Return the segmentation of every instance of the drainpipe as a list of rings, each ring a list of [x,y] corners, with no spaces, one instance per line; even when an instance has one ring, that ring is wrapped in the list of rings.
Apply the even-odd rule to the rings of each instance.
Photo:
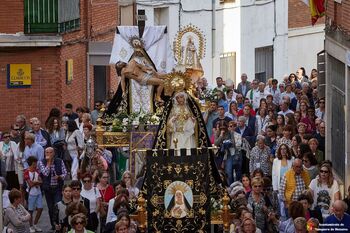
[[[211,28],[212,34],[212,67],[212,74],[211,76],[212,80],[211,80],[213,84],[214,74],[214,70],[215,62],[214,64],[215,51],[216,45],[215,47],[216,39],[216,7],[215,3],[217,2],[214,0],[212,0],[212,30]]]
[[[90,85],[91,87],[90,79],[90,75],[89,68],[90,64],[89,59],[89,42],[91,39],[91,21],[90,23],[91,17],[91,4],[92,0],[87,0],[86,2],[85,0],[86,16],[85,14],[86,26],[85,28],[86,32],[86,40],[87,38],[86,47],[86,52],[87,50],[86,57],[86,101],[86,106],[89,107],[91,106],[91,92]]]

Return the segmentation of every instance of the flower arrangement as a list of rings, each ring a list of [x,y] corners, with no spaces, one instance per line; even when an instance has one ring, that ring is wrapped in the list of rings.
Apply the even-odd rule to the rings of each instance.
[[[146,128],[148,124],[149,125],[158,125],[160,122],[160,118],[155,114],[150,113],[146,113],[142,111],[138,111],[140,112],[134,112],[130,114],[128,114],[125,112],[120,112],[116,114],[112,114],[112,115],[105,118],[105,124],[110,125],[109,130],[109,131],[116,132],[126,132],[130,130],[133,126],[136,130],[140,125],[144,125]]]
[[[201,92],[200,93],[199,99],[201,100],[210,101],[214,100],[218,100],[217,90],[215,89],[208,89],[206,90],[205,90]]]
[[[217,200],[216,200],[213,196],[210,200],[211,211],[213,215],[218,214],[220,210],[224,207],[223,206],[221,199]]]

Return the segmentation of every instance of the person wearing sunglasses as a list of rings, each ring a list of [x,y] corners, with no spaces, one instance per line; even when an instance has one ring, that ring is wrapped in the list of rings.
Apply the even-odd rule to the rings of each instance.
[[[6,182],[7,180],[9,191],[13,188],[15,188],[19,189],[19,182],[18,177],[16,173],[16,168],[17,164],[15,160],[15,157],[17,149],[17,144],[13,141],[11,141],[11,136],[9,132],[4,132],[3,135],[3,141],[0,142],[0,164],[1,162],[0,170],[0,174],[4,177],[6,177]]]
[[[88,210],[90,215],[94,220],[94,224],[90,230],[96,231],[98,226],[99,221],[98,220],[98,213],[100,213],[101,209],[101,195],[98,189],[99,188],[94,187],[93,183],[92,182],[92,175],[89,173],[87,173],[83,175],[81,180],[82,180],[83,185],[81,193],[81,196],[89,200],[90,204],[89,208]]]
[[[269,205],[272,203],[268,203],[264,197],[263,190],[263,179],[256,177],[252,179],[252,192],[249,194],[248,199],[248,208],[252,209],[253,211],[253,216],[256,223],[256,226],[263,231],[264,233],[267,228],[267,219],[266,217],[269,212],[273,211],[272,206]]]
[[[310,182],[309,188],[314,200],[314,206],[320,209],[322,213],[323,218],[328,217],[331,213],[331,206],[336,200],[340,200],[340,194],[338,182],[334,179],[332,171],[332,167],[327,163],[323,163],[320,167],[319,174],[317,177]]]
[[[71,224],[72,228],[68,233],[93,233],[93,231],[88,230],[85,228],[87,224],[87,219],[85,215],[81,213],[74,215],[71,220]]]
[[[86,198],[81,195],[82,186],[81,182],[77,180],[73,180],[70,184],[70,186],[72,190],[72,203],[78,203],[82,204],[85,208],[86,210],[90,210],[90,200]],[[92,230],[94,230],[94,228],[97,228],[98,222],[98,220],[97,215],[91,215],[90,212],[87,211],[88,220],[88,224],[87,229]]]

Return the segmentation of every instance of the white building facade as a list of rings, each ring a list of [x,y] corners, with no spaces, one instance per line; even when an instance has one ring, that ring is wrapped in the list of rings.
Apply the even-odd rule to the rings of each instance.
[[[324,30],[325,26],[324,24],[318,24],[314,26],[310,26],[295,28],[290,28],[288,31],[288,73],[295,73],[299,67],[304,67],[308,76],[313,68],[317,69],[317,53],[318,53],[324,50],[324,46],[325,34]]]
[[[181,28],[191,24],[199,28],[204,34],[206,41],[206,46],[205,55],[201,61],[202,66],[204,70],[204,75],[210,83],[215,84],[215,77],[222,76],[224,80],[231,79],[237,84],[240,80],[241,73],[246,73],[250,81],[256,77],[263,81],[271,77],[281,79],[288,69],[288,1],[262,0],[200,0],[196,1],[190,0],[160,0],[156,1],[148,0],[136,0],[137,10],[143,9],[147,18],[146,25],[167,25],[169,36],[171,44],[175,39],[178,32]]]

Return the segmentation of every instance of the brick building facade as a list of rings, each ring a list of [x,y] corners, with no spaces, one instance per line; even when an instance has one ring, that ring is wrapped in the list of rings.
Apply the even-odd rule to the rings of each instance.
[[[288,0],[288,62],[289,72],[295,72],[300,67],[304,67],[308,75],[310,75],[312,69],[317,67],[317,58],[316,54],[323,50],[324,50],[324,40],[325,36],[324,29],[325,24],[324,17],[320,18],[316,23],[316,25],[312,26],[311,21],[311,16],[309,7],[301,0]]]
[[[325,30],[326,34],[325,42],[326,60],[326,109],[327,113],[326,126],[326,158],[332,160],[334,169],[347,189],[350,184],[350,145],[349,141],[350,131],[349,103],[350,97],[350,25],[350,0],[327,0],[326,19],[326,26]]]
[[[81,1],[77,0],[62,0],[44,1],[58,4],[56,11],[44,4],[36,6],[37,12],[27,13],[35,0],[4,0],[0,9],[0,91],[1,95],[0,104],[3,111],[0,123],[0,130],[8,130],[10,125],[14,122],[16,115],[23,114],[28,118],[36,116],[45,121],[51,108],[56,106],[63,111],[65,103],[72,103],[74,107],[83,106],[92,107],[97,93],[105,98],[108,90],[115,90],[117,83],[113,67],[105,66],[109,63],[101,65],[103,72],[96,75],[94,67],[89,61],[89,45],[93,43],[106,42],[112,44],[118,19],[118,1],[110,0]],[[31,64],[31,76],[32,82],[30,87],[22,88],[8,88],[7,82],[8,64]],[[73,79],[69,85],[66,81],[66,63],[69,58],[73,61]],[[103,85],[95,89],[95,84],[100,82],[94,78],[103,80]],[[48,15],[57,12],[56,19],[50,19]],[[73,13],[74,9],[66,10],[73,4],[77,7]],[[44,18],[36,22],[34,20],[35,16]],[[76,17],[72,18],[75,13]],[[46,24],[51,20],[50,24]]]

